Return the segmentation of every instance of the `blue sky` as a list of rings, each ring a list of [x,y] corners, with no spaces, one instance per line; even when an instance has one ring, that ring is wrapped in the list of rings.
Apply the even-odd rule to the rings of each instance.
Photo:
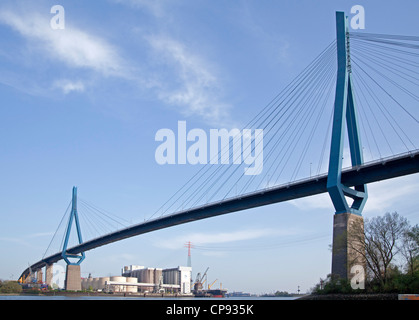
[[[153,157],[158,144],[153,138],[161,127],[176,130],[178,121],[186,120],[188,128],[241,128],[315,58],[335,37],[335,11],[350,12],[352,5],[363,4],[366,12],[366,32],[411,35],[417,35],[419,24],[416,14],[419,4],[414,0],[397,3],[386,1],[347,2],[343,1],[189,1],[104,0],[100,1],[62,0],[42,1],[4,1],[0,4],[0,106],[1,110],[0,143],[1,151],[0,222],[0,279],[16,278],[29,265],[42,257],[70,201],[72,187],[77,186],[80,197],[130,222],[137,223],[149,218],[198,168],[191,165],[159,166]],[[217,280],[231,291],[262,292],[308,290],[330,272],[333,207],[327,194],[192,223],[132,238],[87,252],[82,267],[83,275],[103,276],[119,274],[124,265],[135,264],[153,267],[170,267],[186,264],[187,251],[182,245],[188,240],[201,247],[192,250],[192,265],[195,274],[209,268],[209,280]],[[366,218],[396,210],[413,224],[419,223],[416,195],[419,189],[416,175],[369,185],[369,198],[363,214]],[[65,8],[66,30],[52,30],[50,8],[58,3]],[[308,158],[304,164],[306,177],[312,159]]]

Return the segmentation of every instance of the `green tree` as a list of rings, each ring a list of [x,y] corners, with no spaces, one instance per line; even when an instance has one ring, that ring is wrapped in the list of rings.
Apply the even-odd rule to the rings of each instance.
[[[6,281],[1,283],[0,292],[3,293],[18,293],[22,292],[22,288],[20,284],[15,281]]]
[[[415,225],[404,233],[403,236],[401,248],[401,252],[406,261],[406,267],[408,274],[412,276],[419,272],[419,225]]]
[[[367,273],[371,277],[377,280],[382,288],[386,287],[386,284],[392,275],[394,268],[392,264],[397,254],[402,251],[403,245],[403,239],[410,228],[409,224],[406,218],[401,216],[396,212],[391,213],[387,213],[383,216],[378,216],[371,219],[366,219],[363,226],[354,225],[351,232],[348,237],[351,248],[363,257],[366,262],[367,268]]]
[[[366,265],[366,292],[397,292],[401,293],[410,292],[417,292],[419,289],[419,225],[411,226],[407,219],[394,212],[380,216],[365,220],[363,224],[361,220],[354,221],[347,235],[349,248],[354,256],[360,256]],[[322,293],[345,293],[350,292],[348,284],[344,281],[338,279],[334,279],[329,276],[313,289],[313,292]]]
[[[357,290],[352,289],[351,284],[350,286],[350,281],[337,277],[331,274],[329,274],[326,279],[320,279],[320,283],[317,284],[312,290],[313,293],[318,294],[340,294],[355,293],[359,292],[358,288]]]

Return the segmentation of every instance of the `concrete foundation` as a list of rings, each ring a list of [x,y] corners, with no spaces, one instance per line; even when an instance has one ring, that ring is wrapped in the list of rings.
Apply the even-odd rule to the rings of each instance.
[[[52,287],[53,273],[53,264],[51,264],[46,266],[46,271],[45,282],[48,286]]]
[[[67,265],[66,273],[65,286],[65,290],[76,291],[81,291],[81,272],[80,265]]]
[[[363,217],[355,214],[348,213],[334,214],[333,233],[332,266],[332,275],[343,279],[350,280],[352,277],[351,272],[351,268],[356,265],[361,265],[366,270],[364,241],[363,234],[363,228],[364,224]]]
[[[43,281],[43,274],[42,269],[38,269],[40,270],[37,270],[36,275],[37,273],[37,278],[36,278],[38,283]]]

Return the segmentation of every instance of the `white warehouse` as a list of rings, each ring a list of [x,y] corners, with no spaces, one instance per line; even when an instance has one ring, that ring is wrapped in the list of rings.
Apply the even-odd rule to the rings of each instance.
[[[82,279],[82,290],[109,291],[123,293],[161,293],[166,292],[184,294],[191,294],[191,279],[192,267],[180,267],[167,269],[157,268],[147,268],[143,266],[133,265],[123,267],[121,276],[104,277],[96,278],[86,278]]]
[[[156,288],[163,288],[170,291],[185,294],[191,294],[192,268],[180,266],[176,268],[165,269],[157,268],[147,268],[143,266],[133,265],[125,266],[122,271],[122,276],[128,277],[137,278],[139,283],[154,283],[154,292]],[[144,286],[144,287],[139,288],[139,292],[147,291],[152,292],[153,288]]]

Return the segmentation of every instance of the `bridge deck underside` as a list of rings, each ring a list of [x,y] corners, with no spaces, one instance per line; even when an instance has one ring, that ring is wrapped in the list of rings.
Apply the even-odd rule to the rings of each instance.
[[[108,244],[138,235],[177,225],[225,214],[236,212],[248,209],[291,200],[319,194],[327,192],[327,174],[263,190],[218,202],[213,203],[179,212],[132,226],[82,243],[67,250],[68,254],[77,254]],[[345,186],[350,187],[389,179],[419,172],[419,150],[411,153],[374,162],[345,170],[342,173],[341,181]],[[31,270],[37,270],[62,259],[61,252],[47,257],[31,266]],[[23,277],[29,274],[29,267],[22,274]]]

